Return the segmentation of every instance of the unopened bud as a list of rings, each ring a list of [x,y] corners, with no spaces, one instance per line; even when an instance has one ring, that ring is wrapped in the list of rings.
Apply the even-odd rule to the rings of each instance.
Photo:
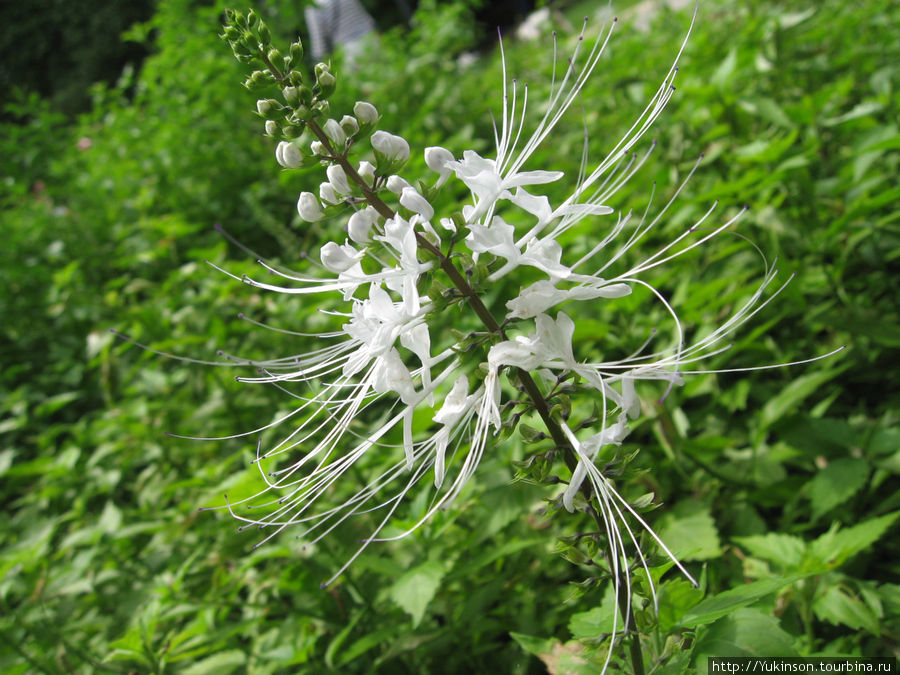
[[[395,194],[400,195],[404,188],[412,187],[407,181],[398,175],[391,175],[386,182],[386,188]]]
[[[331,204],[338,204],[341,200],[334,187],[330,182],[321,182],[319,189],[319,194],[320,198],[324,203]]]
[[[336,88],[336,79],[325,63],[318,63],[314,68],[317,86],[318,84],[320,98],[325,99],[329,98]]]
[[[379,118],[377,110],[372,104],[364,101],[357,101],[354,106],[354,115],[361,124],[371,125],[376,123]]]
[[[339,123],[333,119],[328,119],[323,126],[323,129],[326,135],[332,142],[338,152],[340,152],[344,150],[346,143],[346,135],[343,129]]]
[[[420,215],[429,222],[434,215],[434,210],[430,203],[412,187],[404,187],[401,192],[400,204],[411,211]]]
[[[359,131],[359,126],[357,120],[352,116],[348,115],[344,115],[340,121],[340,126],[348,137],[351,137]]]
[[[273,120],[267,120],[265,124],[265,130],[267,135],[271,136],[275,136],[279,135],[279,127],[277,123]]]
[[[372,206],[368,206],[364,209],[356,212],[350,216],[348,223],[348,234],[351,240],[358,243],[363,244],[367,243],[370,239],[370,233],[373,226],[378,220],[379,214]]]
[[[276,148],[276,159],[280,165],[286,168],[297,168],[303,165],[304,158],[302,152],[296,144],[291,142],[281,141]]]
[[[300,217],[309,222],[314,222],[322,218],[324,214],[315,195],[309,192],[302,192],[299,198],[297,207]]]
[[[360,162],[356,172],[370,185],[372,185],[375,174],[375,166],[370,162],[364,160]]]
[[[425,149],[424,154],[426,165],[433,171],[439,174],[439,177],[435,187],[440,187],[447,179],[451,172],[449,163],[455,161],[453,154],[448,150],[442,147],[432,146]]]
[[[289,86],[282,89],[282,94],[286,103],[291,106],[297,106],[300,102],[300,96],[298,88],[293,86]]]
[[[345,195],[350,194],[351,190],[346,174],[341,166],[334,164],[326,168],[326,174],[331,184],[339,195]]]
[[[334,242],[328,242],[320,249],[320,258],[324,267],[330,271],[340,274],[350,268],[357,262],[358,256],[358,251],[348,244],[340,245]]]
[[[383,175],[397,171],[409,158],[409,146],[406,140],[401,137],[379,130],[374,133],[371,138],[371,144],[375,154],[377,171]]]

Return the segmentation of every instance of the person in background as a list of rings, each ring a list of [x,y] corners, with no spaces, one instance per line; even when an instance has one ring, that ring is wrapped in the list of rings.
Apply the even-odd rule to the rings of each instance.
[[[339,47],[343,49],[348,60],[352,62],[362,49],[366,37],[375,31],[375,21],[357,0],[317,0],[314,6],[305,9],[305,17],[310,37],[310,51],[314,60],[320,60]]]

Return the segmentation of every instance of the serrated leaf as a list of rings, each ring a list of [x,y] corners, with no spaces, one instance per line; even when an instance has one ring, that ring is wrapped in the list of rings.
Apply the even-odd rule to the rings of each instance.
[[[817,617],[836,625],[843,624],[855,630],[864,629],[875,635],[880,635],[880,628],[878,618],[870,607],[857,597],[849,595],[837,586],[832,586],[819,598],[813,603],[813,610]]]
[[[814,518],[817,518],[850,498],[864,486],[869,473],[868,463],[864,459],[850,458],[844,458],[833,461],[825,468],[817,473],[809,484],[809,494]]]
[[[710,626],[698,639],[693,651],[693,658],[699,672],[706,672],[707,658],[716,656],[731,657],[774,656],[785,657],[796,656],[797,652],[793,646],[794,638],[781,627],[777,619],[756,609],[744,608],[718,620]]]
[[[792,569],[800,566],[807,545],[803,539],[795,536],[779,533],[768,533],[770,534],[739,537],[734,539],[737,543],[748,551],[752,556],[776,563],[784,569]]]
[[[659,536],[677,558],[684,560],[707,560],[718,557],[721,553],[720,543],[718,533],[708,507],[694,502],[680,502],[672,511],[661,518],[657,532]]]
[[[418,626],[424,615],[425,609],[436,593],[446,572],[442,565],[433,561],[428,561],[403,574],[391,587],[388,592],[390,598],[405,611],[412,616],[414,627]]]
[[[622,629],[622,621],[617,612],[614,585],[609,583],[604,593],[603,599],[599,605],[585,612],[573,614],[569,623],[569,629],[573,637],[577,639],[596,639],[604,634],[609,634]]]
[[[830,568],[837,567],[856,554],[868,548],[884,534],[900,516],[900,510],[887,515],[865,521],[854,526],[844,529],[839,529],[835,526],[810,544],[809,549],[809,556],[813,562],[820,563]]]
[[[707,598],[686,612],[679,622],[681,626],[688,628],[706,625],[743,607],[757,601],[766,596],[779,591],[786,586],[811,574],[804,573],[781,577],[761,580],[740,586]]]

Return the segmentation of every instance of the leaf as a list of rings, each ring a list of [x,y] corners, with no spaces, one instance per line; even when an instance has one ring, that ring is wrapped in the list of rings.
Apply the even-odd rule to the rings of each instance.
[[[784,569],[791,569],[798,568],[801,564],[806,547],[806,542],[799,537],[778,533],[769,533],[771,534],[740,537],[734,539],[739,545],[746,549],[752,556],[776,563]]]
[[[716,87],[721,88],[726,84],[736,69],[737,63],[737,49],[733,46],[728,54],[715,71],[710,78],[710,82]]]
[[[844,458],[833,461],[824,469],[818,472],[809,484],[809,492],[814,520],[850,498],[864,486],[869,473],[868,463],[864,459],[850,458]]]
[[[780,419],[787,413],[796,408],[808,397],[819,390],[823,384],[837,376],[841,370],[831,369],[797,377],[766,403],[761,412],[759,419],[759,426],[760,432],[768,428]]]
[[[617,612],[614,585],[609,583],[604,593],[603,599],[599,605],[588,611],[573,614],[569,623],[569,629],[573,637],[580,639],[596,639],[605,634],[612,634],[614,630],[619,631],[623,628],[622,621]]]
[[[864,629],[875,635],[880,635],[880,628],[878,618],[870,607],[861,601],[858,597],[849,595],[837,586],[832,586],[825,593],[813,603],[813,610],[817,617],[836,625],[843,624],[855,630]]]
[[[896,512],[868,520],[851,527],[840,530],[836,524],[827,532],[811,543],[809,547],[809,557],[814,561],[825,565],[829,568],[836,568],[853,556],[869,547],[883,535],[900,516],[900,510]]]
[[[684,627],[689,628],[708,624],[743,607],[757,601],[766,596],[779,591],[784,587],[812,573],[803,573],[788,576],[761,580],[740,586],[707,598],[686,612],[678,624]]]
[[[230,673],[244,665],[246,661],[246,656],[244,652],[236,649],[220,652],[200,661],[197,662],[181,671],[186,675],[204,675],[208,673]]]
[[[693,658],[699,672],[705,672],[708,657],[772,656],[787,657],[798,655],[793,646],[794,638],[781,627],[777,619],[756,609],[744,608],[718,620],[699,637],[693,651]]]
[[[428,561],[410,570],[399,578],[388,591],[389,597],[413,617],[413,627],[417,627],[424,615],[425,609],[436,593],[445,574],[445,569],[440,563]]]
[[[660,629],[665,632],[669,632],[674,626],[678,625],[679,619],[692,607],[702,600],[703,590],[694,586],[685,579],[679,578],[667,582],[661,586],[659,594],[659,603],[658,618]]]
[[[658,534],[676,557],[682,560],[706,560],[718,557],[721,553],[719,537],[708,507],[694,502],[680,502],[673,510],[660,519]]]

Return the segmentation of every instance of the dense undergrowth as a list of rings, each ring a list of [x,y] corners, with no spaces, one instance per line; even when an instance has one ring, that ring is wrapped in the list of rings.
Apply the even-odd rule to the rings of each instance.
[[[586,521],[542,516],[546,491],[513,478],[524,447],[515,437],[495,446],[461,501],[407,541],[371,549],[327,592],[318,587],[355,549],[357,536],[337,537],[306,551],[288,534],[253,552],[254,533],[236,534],[227,513],[197,511],[257,487],[253,445],[240,439],[200,444],[163,435],[229,435],[259,426],[291,409],[283,394],[236,384],[233,371],[162,360],[110,335],[111,326],[159,350],[207,360],[218,350],[271,356],[304,349],[303,341],[255,328],[236,313],[302,332],[325,321],[314,305],[261,294],[214,271],[204,259],[238,274],[256,269],[253,259],[214,231],[217,223],[257,254],[290,266],[318,247],[328,221],[309,226],[296,219],[295,196],[319,183],[318,173],[279,171],[229,51],[217,38],[222,7],[169,0],[128,36],[151,43],[153,55],[116,88],[97,88],[91,112],[71,123],[34,98],[11,104],[0,141],[4,165],[0,259],[0,472],[6,517],[0,533],[0,668],[5,672],[544,672],[595,672],[611,617],[606,585],[575,537]],[[658,148],[642,174],[612,206],[642,208],[656,180],[658,203],[672,193],[702,151],[706,158],[656,235],[665,242],[718,198],[725,213],[750,205],[736,232],[656,278],[696,335],[728,312],[764,272],[751,240],[793,281],[710,367],[754,367],[805,359],[848,345],[832,358],[793,368],[697,377],[659,402],[661,391],[642,391],[644,413],[624,448],[645,473],[621,490],[633,497],[651,491],[662,506],[647,517],[702,582],[697,590],[672,571],[661,577],[660,612],[638,611],[647,668],[656,673],[706,671],[706,655],[898,655],[900,627],[898,398],[890,365],[898,346],[899,187],[900,10],[889,0],[854,5],[833,0],[809,8],[800,2],[704,3],[679,74],[678,92],[657,127]],[[488,111],[499,99],[499,54],[459,58],[478,39],[462,6],[424,3],[411,32],[381,35],[380,48],[343,77],[331,107],[348,112],[357,98],[378,104],[382,128],[401,133],[417,148],[433,145],[488,154],[493,136]],[[576,173],[586,125],[592,156],[600,156],[630,124],[669,66],[691,18],[661,9],[643,34],[624,11],[609,54],[583,96],[583,119],[570,119],[563,141],[536,154]],[[665,316],[637,314],[623,298],[614,312],[578,317],[578,335],[601,352],[625,331],[648,334]],[[552,65],[549,33],[535,42],[505,41],[508,64],[539,101]],[[275,1],[261,9],[269,24],[288,33],[301,24],[297,10]],[[413,520],[427,507],[426,494],[400,517]],[[560,15],[556,27],[563,42],[575,33]]]

